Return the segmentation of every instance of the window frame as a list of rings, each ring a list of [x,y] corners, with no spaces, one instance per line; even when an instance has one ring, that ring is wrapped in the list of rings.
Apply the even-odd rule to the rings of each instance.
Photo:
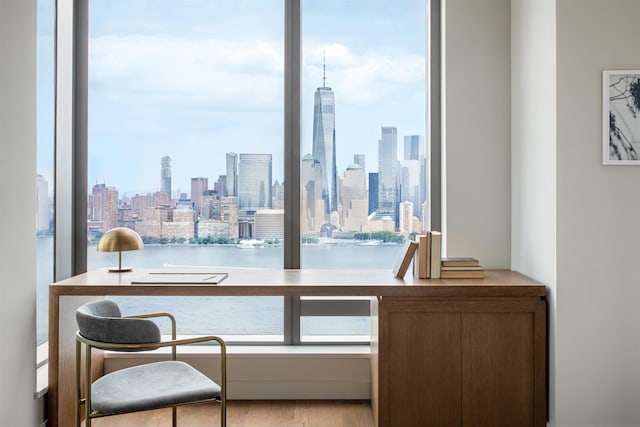
[[[57,0],[56,4],[55,173],[55,210],[54,277],[56,281],[87,271],[87,236],[88,108],[88,42],[89,0]],[[296,184],[285,187],[284,199],[284,269],[301,269],[300,201],[302,104],[301,99],[302,57],[301,11],[302,0],[284,0],[284,161],[284,182]],[[426,55],[426,133],[427,151],[430,155],[429,180],[430,228],[441,230],[441,107],[441,0],[425,0],[427,8],[425,39]],[[358,316],[369,315],[370,302],[366,300],[346,300],[337,305],[332,299],[303,300],[299,297],[284,297],[284,344],[301,345],[301,316]],[[321,344],[355,344],[351,342],[324,341]],[[315,345],[320,342],[304,342]]]

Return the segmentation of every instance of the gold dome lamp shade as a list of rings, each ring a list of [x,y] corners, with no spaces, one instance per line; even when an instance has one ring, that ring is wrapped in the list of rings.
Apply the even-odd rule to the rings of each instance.
[[[131,271],[132,267],[122,267],[122,252],[125,251],[138,250],[144,247],[143,241],[137,232],[129,228],[123,227],[116,227],[105,232],[98,243],[97,250],[103,252],[118,252],[118,267],[109,267],[108,272],[124,272]]]

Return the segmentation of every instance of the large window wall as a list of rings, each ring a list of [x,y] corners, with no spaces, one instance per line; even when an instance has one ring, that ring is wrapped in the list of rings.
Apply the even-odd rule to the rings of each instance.
[[[126,253],[127,263],[137,267],[346,268],[392,268],[401,250],[400,241],[429,226],[429,139],[426,123],[426,5],[424,0],[319,2],[310,0],[215,2],[77,0],[62,12],[76,18],[59,18],[58,24],[76,22],[72,39],[64,30],[57,43],[72,41],[73,94],[71,151],[74,159],[73,185],[75,221],[70,240],[88,245],[72,244],[73,271],[106,267],[117,262],[113,254],[96,252],[95,243],[105,231],[118,225],[136,229],[146,242],[144,250]],[[119,299],[127,312],[163,309],[176,313],[184,333],[221,332],[237,342],[368,342],[368,300],[324,298]]]

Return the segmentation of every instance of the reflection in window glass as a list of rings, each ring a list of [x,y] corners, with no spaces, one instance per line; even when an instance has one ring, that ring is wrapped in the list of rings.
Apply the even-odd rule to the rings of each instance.
[[[48,340],[48,285],[54,281],[53,272],[54,255],[53,232],[53,196],[54,174],[54,113],[55,105],[54,101],[55,89],[54,70],[55,42],[55,0],[38,0],[37,5],[37,153],[36,204],[37,208],[36,215],[37,245],[36,251],[37,289],[37,346]]]
[[[115,254],[97,253],[94,245],[105,231],[121,225],[137,230],[146,244],[142,251],[125,253],[126,263],[138,267],[256,267],[283,268],[283,82],[284,77],[283,38],[283,5],[281,1],[195,1],[91,0],[89,10],[89,58],[88,269],[116,265]],[[170,311],[186,321],[179,323],[179,334],[210,332],[244,335],[283,335],[283,298],[226,299],[207,298],[170,300]],[[148,311],[158,300],[121,299],[126,312]]]

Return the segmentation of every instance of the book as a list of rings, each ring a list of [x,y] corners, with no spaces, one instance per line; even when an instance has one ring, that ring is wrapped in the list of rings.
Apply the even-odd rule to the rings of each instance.
[[[444,279],[472,278],[484,278],[484,270],[481,269],[477,270],[441,270],[441,278]]]
[[[480,266],[442,266],[441,269],[443,271],[468,271],[480,270],[484,269]]]
[[[470,257],[448,257],[442,259],[441,263],[443,267],[446,266],[478,266],[480,265],[478,260],[474,258]]]
[[[410,264],[414,257],[415,252],[418,246],[418,243],[412,240],[407,239],[404,244],[402,251],[402,255],[398,261],[393,271],[394,276],[403,279]]]
[[[431,258],[430,263],[430,277],[433,279],[437,279],[441,277],[441,245],[442,237],[441,232],[437,231],[430,231],[430,254]]]
[[[431,259],[430,254],[430,233],[428,232],[425,234],[415,236],[418,246],[414,256],[414,277],[421,279],[425,279],[430,277],[430,263]]]

